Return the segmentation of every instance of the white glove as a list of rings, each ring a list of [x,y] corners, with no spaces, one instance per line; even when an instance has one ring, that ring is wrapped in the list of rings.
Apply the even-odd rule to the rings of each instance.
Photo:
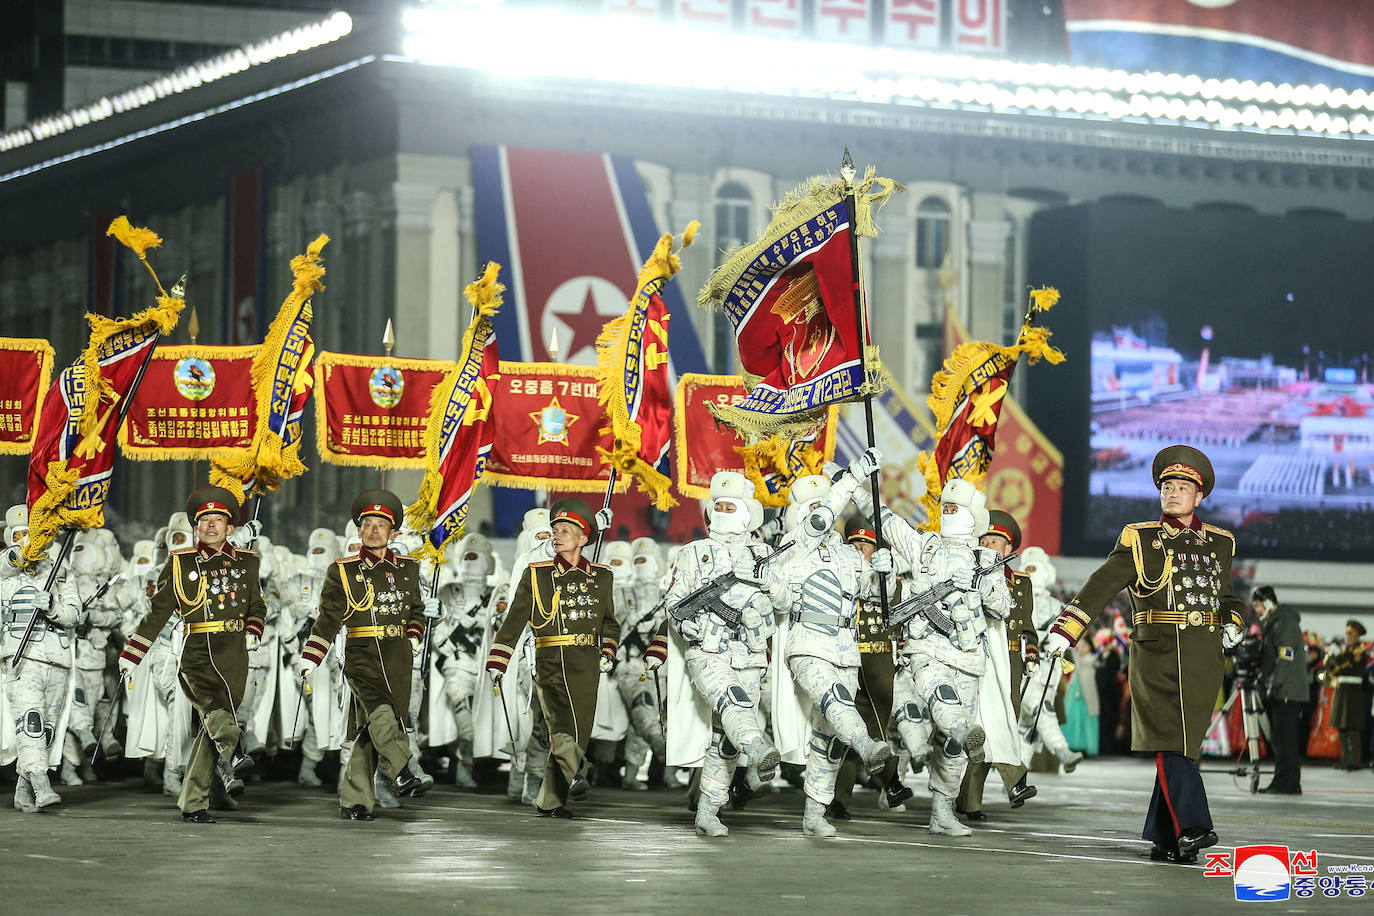
[[[128,684],[137,666],[132,662],[121,658],[118,665],[120,684]]]
[[[660,667],[663,663],[663,659],[655,655],[651,656],[645,656],[644,663],[646,673],[652,672]]]
[[[1040,646],[1042,658],[1046,656],[1061,656],[1067,653],[1070,648],[1070,643],[1064,635],[1056,631],[1051,630],[1041,642]]]
[[[610,656],[604,653],[600,656],[599,663],[599,670],[603,673],[608,673],[612,670],[614,663],[614,659]]]
[[[861,480],[866,480],[881,469],[882,463],[882,454],[877,448],[869,448],[864,453],[853,460],[849,467],[851,473]]]
[[[421,639],[417,637],[412,637],[408,639],[411,644],[413,656],[419,656],[421,652]]]
[[[746,583],[753,584],[759,581],[755,575],[755,559],[748,550],[739,550],[733,561],[733,571],[737,579]]]
[[[302,658],[297,662],[296,669],[297,678],[303,680],[309,677],[318,667],[318,663],[308,659]]]
[[[263,526],[259,520],[253,519],[241,526],[236,527],[228,539],[237,549],[250,549],[257,538],[261,534]]]
[[[599,510],[595,514],[595,520],[598,530],[605,532],[609,531],[613,518],[613,514],[610,508],[604,508]]]
[[[253,633],[248,633],[245,640],[248,651],[253,652],[258,651],[261,646],[261,638],[257,635]]]
[[[844,469],[836,462],[832,460],[822,463],[821,472],[827,479],[834,480],[838,475],[842,473]]]
[[[1222,641],[1224,649],[1230,649],[1239,644],[1243,636],[1243,632],[1239,626],[1233,623],[1229,623],[1224,626],[1222,636]]]
[[[441,603],[438,598],[430,597],[423,598],[424,608],[424,616],[428,618],[435,619],[442,617],[443,613]]]
[[[911,659],[907,654],[897,653],[895,660],[895,666],[899,669],[905,669],[911,665]]]
[[[972,569],[967,567],[954,568],[949,580],[959,589],[966,592],[971,591],[973,587],[974,573]]]
[[[53,601],[53,597],[51,592],[42,590],[35,590],[29,598],[29,602],[35,610],[45,613],[51,609]]]
[[[871,565],[874,571],[880,575],[886,576],[892,572],[893,568],[893,559],[890,549],[886,548],[878,548],[874,553],[871,561]]]
[[[22,548],[18,545],[13,545],[5,549],[3,556],[6,565],[12,568],[19,568],[22,563]]]

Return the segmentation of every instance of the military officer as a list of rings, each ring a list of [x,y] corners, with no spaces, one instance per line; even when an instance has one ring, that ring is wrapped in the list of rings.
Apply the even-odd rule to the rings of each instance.
[[[534,682],[549,734],[550,754],[535,805],[540,817],[572,818],[566,806],[569,790],[584,761],[594,719],[600,674],[613,668],[620,632],[615,612],[611,569],[582,556],[583,547],[609,521],[606,509],[594,516],[582,499],[561,499],[550,508],[554,559],[531,562],[520,579],[505,618],[495,636],[485,666],[494,678],[504,675],[523,630],[528,625],[533,632],[535,649]]]
[[[1201,451],[1186,445],[1172,445],[1158,452],[1153,463],[1153,478],[1160,491],[1161,519],[1125,525],[1109,557],[1061,613],[1041,647],[1051,662],[1077,642],[1106,604],[1123,589],[1128,589],[1132,610],[1130,685],[1132,700],[1132,750],[1154,753],[1156,762],[1155,786],[1142,837],[1153,841],[1152,858],[1183,863],[1196,861],[1198,851],[1217,842],[1197,761],[1223,679],[1223,646],[1234,645],[1241,638],[1243,602],[1235,596],[1230,573],[1236,541],[1229,531],[1203,522],[1196,511],[1216,481],[1211,463]]]
[[[1004,622],[1009,652],[1009,680],[1003,687],[1008,690],[1010,720],[1017,720],[1022,698],[1022,682],[1027,657],[1035,658],[1038,652],[1038,640],[1032,620],[1033,601],[1030,577],[1025,573],[1013,571],[1009,565],[1003,567],[1013,606]],[[1021,549],[1022,532],[1014,517],[1003,510],[989,510],[989,529],[980,537],[979,545],[1005,557]],[[955,810],[971,821],[987,820],[981,809],[984,785],[991,765],[986,758],[982,763],[967,767]],[[1021,763],[997,762],[997,767],[1012,807],[1019,807],[1037,794],[1037,789],[1027,783],[1027,768]],[[993,679],[986,677],[980,684],[980,691],[993,686]],[[1012,736],[1019,750],[1021,742],[1020,735],[1014,732]],[[988,722],[984,722],[985,731],[992,732]]]
[[[1365,625],[1351,618],[1347,623],[1345,631],[1345,646],[1326,661],[1327,678],[1334,688],[1330,716],[1330,725],[1338,730],[1340,743],[1340,769],[1357,770],[1361,763],[1361,736],[1368,718],[1368,709],[1364,693],[1365,671],[1369,662],[1369,646],[1362,641],[1366,633]]]
[[[207,809],[219,761],[219,779],[226,784],[253,767],[252,758],[238,749],[241,733],[236,711],[243,698],[249,666],[249,652],[258,649],[267,612],[260,587],[259,558],[255,552],[236,548],[228,541],[239,508],[234,496],[221,487],[206,487],[192,493],[185,510],[198,540],[193,546],[173,551],[162,569],[148,611],[127,642],[120,657],[121,683],[125,683],[153,646],[161,630],[174,612],[180,619],[187,635],[180,656],[178,679],[182,690],[201,720],[184,774],[178,804],[184,822],[215,823]]]
[[[297,673],[307,678],[325,658],[341,626],[347,629],[343,671],[352,696],[348,737],[354,744],[339,785],[340,817],[356,821],[371,821],[377,801],[373,780],[379,754],[386,760],[394,777],[394,793],[402,798],[422,794],[428,786],[407,767],[413,752],[404,726],[409,712],[413,658],[420,650],[426,617],[437,618],[442,612],[438,598],[421,596],[419,562],[389,549],[404,514],[400,499],[388,490],[374,489],[360,494],[353,502],[351,514],[362,538],[359,553],[336,560],[328,569],[320,595],[320,613],[302,650]]]
[[[859,598],[855,624],[860,656],[859,676],[855,704],[868,729],[870,737],[884,741],[891,740],[890,725],[896,664],[891,629],[884,622],[875,573],[865,584]],[[858,754],[851,747],[846,753],[837,778],[835,796],[828,812],[831,818],[850,819],[848,810],[860,761]],[[883,788],[878,797],[879,807],[887,809],[896,809],[915,794],[899,778],[899,759],[895,756],[888,760],[883,770],[875,777]],[[871,561],[877,547],[876,530],[871,521],[860,515],[847,520],[844,531],[845,541],[858,550],[866,561]],[[889,602],[900,600],[896,576],[889,576]]]

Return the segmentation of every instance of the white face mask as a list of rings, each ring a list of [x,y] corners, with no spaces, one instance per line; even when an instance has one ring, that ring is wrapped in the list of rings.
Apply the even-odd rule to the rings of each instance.
[[[309,567],[313,570],[318,571],[326,570],[335,558],[323,547],[312,548],[308,558]]]
[[[727,502],[733,504],[735,508],[734,512],[711,511],[710,516],[709,533],[715,537],[738,537],[747,533],[749,529],[749,514],[747,505],[742,500],[731,498],[722,498],[714,501],[716,503]]]
[[[656,584],[662,575],[658,558],[652,555],[637,556],[634,561],[633,572],[635,583],[643,585]]]
[[[535,540],[532,552],[535,559],[553,559],[554,553],[551,528],[546,527],[534,529],[533,533]],[[540,534],[545,536],[541,539]]]
[[[940,525],[940,532],[943,537],[965,540],[973,540],[976,527],[975,516],[970,508],[956,504],[943,504]],[[946,505],[954,505],[955,509],[954,513],[946,513],[944,509]]]
[[[626,584],[632,577],[633,571],[628,562],[621,558],[617,558],[609,561],[609,565],[612,571],[614,581],[620,585]]]
[[[484,585],[487,574],[487,558],[477,551],[466,551],[463,556],[460,569],[460,579],[466,585]]]
[[[79,575],[90,577],[100,573],[104,559],[95,545],[87,543],[78,545],[72,551],[72,566]]]

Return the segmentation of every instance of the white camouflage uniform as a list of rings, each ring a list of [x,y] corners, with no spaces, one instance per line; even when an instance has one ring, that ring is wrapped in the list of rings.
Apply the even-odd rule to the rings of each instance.
[[[738,630],[707,610],[685,620],[670,619],[670,624],[688,645],[683,657],[691,683],[712,707],[712,737],[701,771],[696,830],[704,835],[723,836],[726,832],[717,815],[727,800],[735,759],[743,752],[765,780],[773,778],[780,755],[762,731],[758,710],[760,683],[766,663],[767,640],[774,628],[772,607],[757,584],[736,583],[721,596],[722,602],[743,615]],[[741,474],[720,471],[713,477],[711,489],[715,503],[730,499],[736,504],[734,513],[712,512],[710,537],[688,543],[676,556],[666,597],[669,611],[696,589],[729,573],[744,572],[750,579],[755,561],[766,554],[765,546],[750,542],[749,510],[744,498],[754,489]]]
[[[629,716],[630,728],[625,741],[625,786],[632,788],[648,788],[637,780],[637,775],[650,752],[662,761],[666,757],[665,741],[660,724],[658,698],[651,675],[645,677],[642,659],[665,615],[661,602],[663,591],[661,584],[662,569],[657,546],[651,538],[638,538],[631,545],[630,582],[624,589],[630,600],[622,604],[618,582],[616,605],[621,634],[614,680]]]
[[[1062,731],[1055,708],[1057,681],[1062,669],[1058,659],[1043,659],[1028,667],[1028,674],[1022,695],[1019,722],[1023,736],[1032,741],[1037,750],[1041,745],[1066,766],[1075,766],[1083,756],[1070,749]],[[1021,568],[1035,567],[1028,572],[1031,579],[1033,604],[1032,621],[1042,642],[1062,610],[1063,604],[1049,592],[1049,587],[1055,580],[1055,569],[1041,548],[1029,547],[1021,554]],[[1036,709],[1044,704],[1037,717]]]

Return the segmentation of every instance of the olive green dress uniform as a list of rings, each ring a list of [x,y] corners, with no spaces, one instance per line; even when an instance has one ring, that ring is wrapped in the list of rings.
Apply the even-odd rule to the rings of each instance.
[[[1132,700],[1132,749],[1156,754],[1156,784],[1142,838],[1153,840],[1161,854],[1189,856],[1179,838],[1211,831],[1212,823],[1197,762],[1223,682],[1223,628],[1230,623],[1243,628],[1243,603],[1234,593],[1230,572],[1236,543],[1230,531],[1202,522],[1195,513],[1186,528],[1170,517],[1125,525],[1105,563],[1091,576],[1050,629],[1075,644],[1110,600],[1125,588],[1131,607],[1129,686]],[[1196,482],[1205,498],[1216,479],[1209,460],[1198,450],[1178,444],[1164,449],[1154,459],[1153,476],[1157,487],[1170,478]]]
[[[1329,724],[1338,730],[1340,742],[1340,765],[1347,768],[1359,767],[1361,760],[1361,736],[1368,718],[1368,705],[1366,701],[1364,673],[1369,662],[1369,645],[1360,642],[1355,648],[1345,647],[1326,663],[1327,676],[1334,687]],[[1347,626],[1354,625],[1363,637],[1363,627],[1352,621]]]
[[[318,664],[323,660],[341,627],[347,628],[343,671],[352,694],[348,737],[355,743],[340,785],[340,805],[346,809],[360,804],[370,813],[375,805],[374,773],[377,753],[387,760],[393,774],[403,773],[410,757],[410,745],[404,727],[410,703],[413,650],[409,640],[423,636],[425,620],[418,561],[386,549],[379,555],[364,547],[357,555],[338,560],[327,571],[320,595],[320,612],[302,652],[302,657]]]
[[[1033,600],[1031,580],[1028,574],[1016,571],[1009,582],[1012,601],[1012,609],[1005,622],[1007,631],[1011,665],[1011,685],[1013,708],[1019,710],[1022,698],[1022,684],[1025,673],[1025,659],[1038,656],[1038,636],[1033,623]]]
[[[199,716],[201,727],[194,740],[177,805],[185,813],[206,811],[217,759],[229,764],[242,733],[235,714],[244,694],[249,667],[246,635],[262,636],[267,609],[260,588],[258,554],[224,543],[219,551],[202,544],[172,553],[161,571],[146,614],[125,645],[120,657],[138,665],[173,614],[178,616],[187,634],[177,668],[179,685]],[[187,509],[191,519],[214,510],[232,518],[228,492],[210,487],[221,500],[211,508],[197,504],[198,490]]]
[[[533,563],[522,577],[488,656],[488,667],[505,668],[526,625],[532,629],[535,648],[535,679],[539,700],[549,732],[551,753],[536,806],[547,811],[565,806],[570,784],[582,765],[593,727],[600,673],[599,661],[603,653],[614,655],[620,634],[613,599],[612,573],[609,567],[580,558],[575,566],[558,557],[553,560]]]
[[[1092,575],[1053,626],[1074,644],[1111,599],[1126,588],[1132,609],[1129,676],[1132,701],[1132,750],[1149,752],[1174,751],[1198,759],[1223,680],[1222,628],[1230,622],[1243,626],[1243,602],[1233,593],[1231,563],[1235,548],[1234,536],[1224,529],[1197,521],[1195,528],[1175,528],[1168,519],[1125,525],[1106,563]]]

